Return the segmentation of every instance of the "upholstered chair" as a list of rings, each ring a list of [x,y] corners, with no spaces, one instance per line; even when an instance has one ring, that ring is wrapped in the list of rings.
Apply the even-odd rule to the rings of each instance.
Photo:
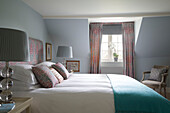
[[[159,90],[160,94],[162,94],[162,88],[164,88],[164,95],[166,98],[166,84],[167,86],[166,81],[168,75],[168,71],[170,67],[168,66],[162,66],[154,65],[151,71],[149,71],[143,72],[143,76],[141,82],[151,88],[155,90],[157,87]],[[145,76],[146,74],[150,74],[149,78],[146,80],[145,81]]]

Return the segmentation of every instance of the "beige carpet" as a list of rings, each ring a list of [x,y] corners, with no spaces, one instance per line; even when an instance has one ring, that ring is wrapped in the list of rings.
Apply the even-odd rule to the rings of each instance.
[[[166,97],[170,102],[170,93],[166,93]],[[164,96],[164,94],[161,95]],[[158,91],[158,93],[159,93],[159,92]]]
[[[170,100],[170,93],[167,93],[167,99]]]

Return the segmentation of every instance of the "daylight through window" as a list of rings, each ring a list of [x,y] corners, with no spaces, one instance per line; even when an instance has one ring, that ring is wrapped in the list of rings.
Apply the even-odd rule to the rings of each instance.
[[[123,62],[123,49],[122,38],[122,34],[119,35],[115,34],[117,35],[102,35],[102,39],[101,50],[101,61],[103,62]],[[117,58],[117,61],[116,60]]]

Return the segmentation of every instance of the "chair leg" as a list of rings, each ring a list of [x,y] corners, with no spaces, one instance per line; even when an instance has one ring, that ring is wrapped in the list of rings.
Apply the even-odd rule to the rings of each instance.
[[[166,87],[164,87],[164,96],[166,99]]]
[[[161,90],[162,88],[163,87],[159,86],[159,90],[160,94],[162,94]]]

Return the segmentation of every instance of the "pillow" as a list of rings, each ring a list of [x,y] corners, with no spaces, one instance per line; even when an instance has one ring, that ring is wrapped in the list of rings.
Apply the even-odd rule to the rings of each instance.
[[[32,71],[32,66],[34,65],[24,64],[16,64],[18,65],[10,66],[14,71],[14,73],[11,78],[24,82],[28,83],[29,84],[37,84],[38,83],[33,72]]]
[[[63,78],[66,79],[68,78],[70,74],[69,73],[65,67],[64,66],[64,65],[58,62],[56,64],[52,65],[52,69],[53,67],[58,73],[59,71],[60,75],[62,75]]]
[[[33,90],[41,87],[41,85],[40,84],[36,84],[34,85],[28,84],[24,82],[13,79],[13,85],[10,90],[15,92],[16,91],[24,91]]]
[[[166,69],[164,68],[152,68],[151,71],[150,77],[148,79],[150,80],[161,81],[161,77],[162,79],[161,74],[162,74],[166,72]]]
[[[38,64],[34,65],[36,67],[42,65],[46,65],[48,67],[52,67],[50,66],[56,63],[48,61],[43,61],[45,62],[42,62]]]
[[[57,79],[58,79],[59,83],[60,83],[64,80],[62,76],[53,68],[50,68],[50,69]]]
[[[59,83],[58,79],[57,79],[48,67],[44,65],[39,65],[41,66],[33,67],[32,70],[40,84],[44,87],[46,88],[50,88],[54,87],[57,83]]]

